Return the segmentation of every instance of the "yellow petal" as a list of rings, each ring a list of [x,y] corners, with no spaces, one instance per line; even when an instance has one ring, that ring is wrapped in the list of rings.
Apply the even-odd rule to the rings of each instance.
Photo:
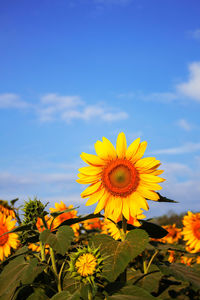
[[[104,189],[101,189],[101,190],[90,196],[90,197],[86,203],[85,205],[87,206],[95,204],[97,201],[101,201],[100,200],[104,194]]]
[[[111,217],[112,215],[112,213],[114,209],[114,197],[112,196],[110,196],[107,201],[105,208],[105,216],[107,217]]]
[[[133,163],[140,159],[144,154],[145,151],[147,146],[147,142],[145,141],[143,142],[139,145],[139,146],[137,151],[133,157],[132,156],[131,162]]]
[[[151,174],[140,174],[140,176],[141,180],[149,182],[158,183],[165,181],[165,179],[159,177]]]
[[[140,169],[150,169],[154,167],[160,163],[160,161],[155,159],[155,157],[146,157],[148,158],[143,158],[139,160],[135,163],[135,167],[139,168]]]
[[[82,154],[81,152],[80,158],[81,156],[82,160],[88,164],[95,166],[103,166],[105,165],[105,161],[103,160],[99,157],[95,155],[89,154],[83,152]]]
[[[79,171],[81,174],[88,175],[92,175],[92,176],[100,174],[102,172],[102,168],[98,167],[90,166],[86,167],[83,167],[79,169]]]
[[[129,220],[130,214],[129,206],[128,203],[128,199],[124,198],[123,201],[123,206],[122,213],[126,219],[127,220]]]
[[[112,215],[113,213],[113,219],[116,220],[118,219],[121,214],[122,210],[122,201],[121,197],[114,197],[114,209]]]
[[[152,190],[161,190],[162,188],[159,184],[150,182],[148,182],[140,180],[140,183],[139,183],[141,187],[144,186],[144,187],[149,189]]]
[[[101,182],[97,182],[97,183],[92,184],[85,189],[81,194],[82,199],[83,198],[86,198],[99,190],[101,186]]]
[[[110,158],[115,159],[117,156],[115,149],[113,145],[107,138],[103,137],[103,139],[102,137],[103,143],[107,150]]]
[[[106,160],[110,160],[111,155],[110,154],[108,150],[108,149],[109,148],[104,145],[106,144],[100,141],[97,141],[95,144],[95,150],[98,156],[102,159]]]
[[[98,203],[96,208],[94,212],[94,214],[96,214],[100,212],[102,210],[103,210],[109,197],[109,195],[106,191]]]
[[[144,197],[150,200],[154,200],[155,201],[159,200],[160,197],[159,196],[156,192],[149,190],[146,188],[142,186],[141,188],[140,185],[137,189],[138,192]]]
[[[118,158],[125,158],[126,154],[127,146],[125,134],[123,132],[119,133],[119,134],[117,138],[116,146],[116,150]]]
[[[75,180],[79,183],[82,184],[91,184],[97,182],[101,179],[101,176],[100,175],[96,176],[86,176],[82,174],[78,174],[79,179]]]
[[[126,157],[128,160],[132,159],[132,158],[135,154],[137,151],[140,144],[140,138],[136,138],[138,139],[134,140],[128,148],[126,152]]]
[[[149,208],[147,201],[137,192],[134,192],[134,193],[130,195],[130,208],[131,216],[134,217],[141,213],[141,209],[148,210]]]
[[[152,170],[151,175],[156,175],[154,176],[159,175],[160,175],[165,171],[163,170],[156,170],[154,171],[153,172]]]

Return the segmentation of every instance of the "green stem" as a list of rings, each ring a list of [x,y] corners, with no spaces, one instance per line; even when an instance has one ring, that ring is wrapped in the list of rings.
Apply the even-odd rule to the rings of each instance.
[[[146,273],[148,273],[148,271],[150,267],[153,260],[158,253],[159,252],[157,249],[151,258],[148,264],[147,268],[146,272],[147,271]]]
[[[88,300],[93,300],[92,288],[90,284],[89,286],[88,293]]]
[[[56,276],[58,276],[56,264],[54,252],[52,248],[50,246],[50,254],[52,265],[53,270]]]
[[[144,274],[148,273],[147,272],[147,264],[145,259],[143,259],[143,266]]]
[[[58,276],[58,291],[62,291],[61,280],[62,276],[62,272],[65,265],[65,261],[64,261],[60,269]]]
[[[124,241],[126,236],[127,226],[127,222],[126,218],[122,215],[122,233],[121,237],[122,241]]]
[[[42,242],[42,241],[39,242],[40,244],[41,257],[42,261],[46,261],[45,254],[45,247],[43,243]]]

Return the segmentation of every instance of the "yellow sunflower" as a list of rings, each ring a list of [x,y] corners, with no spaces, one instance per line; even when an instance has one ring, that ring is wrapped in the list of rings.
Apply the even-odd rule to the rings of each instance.
[[[13,209],[9,206],[7,201],[0,200],[0,213],[5,214],[7,216],[12,216],[10,217],[15,218],[15,213]]]
[[[84,228],[87,230],[95,230],[93,229],[101,230],[104,225],[104,223],[101,219],[97,218],[92,218],[94,219],[88,219],[90,220],[83,221]]]
[[[164,243],[168,243],[170,244],[177,243],[182,236],[181,229],[176,227],[176,224],[172,224],[174,225],[168,225],[162,226],[164,229],[168,231],[168,234],[164,237],[160,239],[151,239],[157,241]]]
[[[3,235],[5,233],[10,231],[15,227],[16,221],[17,220],[12,220],[12,216],[7,216],[1,213],[0,214],[0,261],[3,261],[5,257],[8,257],[11,253],[11,248],[16,249],[19,243],[18,236],[16,233],[11,233]]]
[[[200,213],[193,213],[189,211],[188,210],[188,214],[183,217],[183,225],[184,225],[182,233],[184,237],[183,239],[186,241],[186,245],[187,245],[195,252],[196,252],[200,251]]]
[[[63,213],[56,217],[53,223],[55,228],[60,225],[60,224],[66,220],[70,219],[77,218],[77,211],[75,210],[71,210],[73,211]],[[55,203],[55,208],[50,208],[50,211],[51,213],[56,212],[60,212],[68,209],[72,209],[74,206],[72,205],[66,206],[62,200],[59,205],[59,203]],[[77,236],[79,235],[79,229],[80,227],[78,223],[71,225],[72,228],[74,232],[74,235]]]
[[[84,184],[90,184],[81,195],[84,198],[89,198],[86,205],[92,205],[98,201],[98,203],[94,213],[99,213],[103,208],[105,212],[105,216],[111,216],[115,219],[118,219],[121,214],[128,220],[130,216],[135,217],[140,209],[148,210],[149,208],[146,199],[157,201],[160,197],[155,191],[163,188],[158,183],[162,182],[165,180],[157,176],[164,171],[156,169],[160,166],[160,161],[153,157],[142,158],[146,149],[147,143],[146,141],[140,143],[140,138],[136,139],[127,149],[126,138],[123,132],[118,135],[116,146],[116,150],[110,141],[104,137],[102,142],[98,140],[95,144],[95,148],[97,155],[93,155],[85,153],[80,155],[84,162],[86,162],[89,166],[81,168],[80,167],[77,182]]]

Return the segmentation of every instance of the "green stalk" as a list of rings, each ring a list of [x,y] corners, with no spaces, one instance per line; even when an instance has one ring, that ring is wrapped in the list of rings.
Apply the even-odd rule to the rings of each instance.
[[[88,293],[88,300],[93,300],[92,288],[90,284],[89,286]]]
[[[45,254],[45,247],[43,243],[42,242],[42,241],[39,242],[40,244],[41,257],[42,261],[46,261]]]
[[[150,267],[153,260],[158,253],[159,252],[157,249],[151,258],[148,264],[146,271],[147,274]]]
[[[57,284],[58,292],[62,291],[61,284],[61,283],[58,277],[57,267],[56,266],[55,255],[53,250],[50,246],[50,254],[52,265],[53,271],[56,278]]]

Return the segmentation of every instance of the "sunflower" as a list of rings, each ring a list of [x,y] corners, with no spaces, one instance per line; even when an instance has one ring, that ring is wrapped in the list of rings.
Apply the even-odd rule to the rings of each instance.
[[[53,223],[55,228],[56,227],[59,226],[61,223],[69,219],[77,218],[77,212],[76,210],[72,210],[68,212],[66,212],[61,214],[56,217]],[[59,205],[59,203],[55,203],[55,208],[50,208],[50,211],[51,213],[56,212],[61,212],[68,209],[72,209],[74,206],[72,205],[66,206],[62,200]],[[78,223],[71,225],[72,228],[74,232],[74,235],[77,236],[79,235],[79,229],[80,227]]]
[[[119,228],[116,224],[116,223],[120,221],[120,218],[116,220],[113,220],[105,219],[103,229],[102,234],[109,234],[116,240],[120,239],[123,234],[123,230]],[[131,215],[129,219],[126,223],[137,227],[141,226],[139,219],[141,219],[145,218],[141,210],[141,212],[133,218]],[[115,222],[112,222],[113,221]]]
[[[188,210],[188,214],[184,216],[183,221],[183,225],[184,225],[182,233],[184,237],[183,239],[186,241],[186,245],[190,247],[195,252],[196,252],[200,251],[200,213],[193,213],[189,211]]]
[[[102,268],[104,259],[101,255],[99,249],[100,248],[93,248],[89,246],[86,247],[77,249],[77,251],[70,254],[69,269],[67,270],[71,273],[71,277],[72,277],[85,283],[89,283],[93,285],[95,285],[95,281],[100,275],[102,271]]]
[[[14,219],[15,218],[15,214],[14,210],[10,207],[7,201],[0,200],[0,213],[7,215],[5,216],[10,216]]]
[[[92,218],[94,219],[90,219],[83,222],[84,228],[87,230],[101,230],[104,225],[104,223],[101,219],[97,218]]]
[[[180,240],[182,236],[181,229],[176,227],[176,224],[172,224],[174,225],[168,225],[162,226],[164,229],[168,231],[168,234],[164,237],[160,239],[153,239],[151,240],[158,241],[164,243],[174,244],[175,243],[179,241],[179,238]]]
[[[0,261],[3,261],[5,257],[8,257],[11,253],[11,248],[16,249],[18,245],[19,241],[18,240],[18,236],[16,233],[12,233],[6,234],[5,233],[10,231],[15,228],[16,220],[12,220],[12,216],[7,216],[1,213],[0,214]]]
[[[155,191],[163,188],[158,183],[162,182],[165,180],[157,176],[164,171],[156,169],[160,166],[160,161],[153,157],[142,158],[146,149],[147,143],[146,141],[140,143],[140,138],[136,139],[127,149],[126,138],[123,132],[118,135],[116,146],[116,150],[110,141],[104,137],[102,142],[98,140],[95,144],[95,148],[97,155],[93,155],[85,153],[80,155],[84,162],[86,162],[89,166],[80,168],[77,182],[84,184],[90,184],[81,195],[82,198],[89,198],[86,205],[90,205],[95,204],[98,200],[98,203],[94,213],[99,213],[103,208],[105,212],[105,216],[111,216],[115,219],[119,218],[121,214],[129,221],[130,216],[135,217],[140,209],[148,210],[149,208],[146,199],[157,201],[160,197]]]

